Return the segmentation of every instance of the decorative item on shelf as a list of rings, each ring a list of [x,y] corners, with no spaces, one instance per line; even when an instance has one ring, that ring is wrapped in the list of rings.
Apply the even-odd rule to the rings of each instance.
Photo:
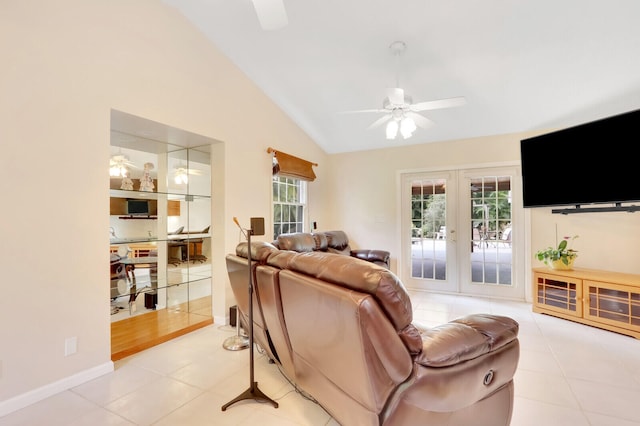
[[[576,235],[572,237],[565,236],[556,247],[549,247],[543,250],[539,250],[536,254],[536,258],[543,263],[553,269],[562,270],[572,270],[574,261],[577,257],[577,251],[568,247],[570,242],[579,237]]]
[[[122,183],[120,189],[125,190],[133,190],[133,182],[131,178],[126,174],[125,174],[122,179]]]
[[[150,162],[144,163],[144,171],[143,176],[140,183],[140,191],[150,192],[154,192],[154,187],[153,181],[150,175],[150,171],[154,168],[154,164]]]

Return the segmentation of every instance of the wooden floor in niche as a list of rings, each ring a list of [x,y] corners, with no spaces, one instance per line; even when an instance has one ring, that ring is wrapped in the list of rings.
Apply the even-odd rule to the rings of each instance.
[[[207,297],[190,302],[190,312],[187,312],[186,306],[182,306],[154,311],[119,321],[111,323],[111,361],[116,361],[208,325],[213,323],[211,308],[211,299]]]

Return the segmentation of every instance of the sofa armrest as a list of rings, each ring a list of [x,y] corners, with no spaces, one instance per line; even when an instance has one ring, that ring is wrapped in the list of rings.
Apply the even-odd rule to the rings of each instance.
[[[423,350],[415,359],[416,363],[428,367],[445,367],[476,358],[482,355],[496,350],[506,345],[517,338],[519,326],[515,320],[507,317],[485,314],[473,314],[433,328],[420,330],[423,340]]]
[[[379,262],[384,264],[388,268],[390,264],[390,254],[388,251],[380,250],[358,249],[350,251],[351,256],[354,257],[371,262]]]
[[[478,405],[478,409],[506,410],[509,414],[513,397],[513,379],[519,359],[518,323],[510,318],[492,315],[475,314],[429,329],[414,325],[421,333],[423,340],[423,351],[414,358],[414,372],[408,381],[405,389],[394,396],[395,400],[390,403],[392,407],[402,405],[405,412],[425,411],[441,413],[453,413],[459,410],[468,409],[467,415],[473,416],[473,405],[493,395],[501,394],[487,406]],[[510,417],[508,413],[506,421],[497,421],[490,423],[481,421],[477,424],[496,424],[507,425]],[[384,422],[391,424],[404,424],[401,416],[392,421]],[[453,424],[473,424],[470,417],[462,416],[466,421]]]

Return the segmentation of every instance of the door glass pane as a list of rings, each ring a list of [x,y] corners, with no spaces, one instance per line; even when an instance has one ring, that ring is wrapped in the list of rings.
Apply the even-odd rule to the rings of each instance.
[[[426,179],[413,181],[411,185],[411,213],[412,217],[411,236],[411,250],[412,258],[411,277],[416,278],[424,278],[440,280],[446,280],[447,273],[446,256],[446,181],[442,179]]]
[[[511,225],[512,221],[511,210],[511,176],[484,176],[471,178],[469,187],[471,204],[471,221],[470,225],[472,230],[471,253],[471,279],[473,283],[512,285],[512,270]]]

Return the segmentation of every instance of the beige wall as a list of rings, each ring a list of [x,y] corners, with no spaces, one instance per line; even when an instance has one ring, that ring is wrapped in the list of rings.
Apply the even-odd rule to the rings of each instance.
[[[214,151],[214,208],[212,213],[214,266],[214,315],[217,321],[225,316],[225,306],[232,297],[226,281],[223,255],[234,249],[239,234],[231,219],[235,216],[246,225],[250,216],[266,217],[270,226],[270,156],[265,152],[268,145],[321,164],[315,170],[322,179],[327,155],[175,11],[157,0],[62,0],[56,1],[4,0],[0,8],[0,142],[0,182],[3,198],[0,228],[4,242],[0,247],[1,284],[0,311],[0,415],[111,369],[108,273],[108,173],[110,112],[112,108],[222,141]],[[64,342],[67,337],[77,337],[78,353],[64,357]],[[314,183],[311,190],[316,201],[324,197],[320,186]]]
[[[439,170],[449,168],[453,169],[469,166],[495,165],[519,160],[519,140],[514,136],[506,135],[465,140],[423,144],[372,151],[331,155],[332,184],[336,189],[348,182],[348,191],[339,191],[339,200],[333,203],[341,209],[334,209],[332,218],[336,226],[347,230],[354,245],[363,248],[387,248],[392,252],[392,268],[397,271],[396,265],[397,257],[400,251],[399,222],[399,173],[408,171]]]
[[[545,208],[538,208],[532,210],[531,219],[531,246],[532,254],[536,251],[556,244],[556,225],[558,240],[566,236],[580,236],[571,243],[573,248],[579,251],[575,266],[589,268],[640,274],[640,263],[638,259],[638,248],[640,244],[640,213],[619,212],[578,214],[565,215],[559,214],[551,214],[551,209]],[[532,266],[543,266],[539,261],[535,260]]]

